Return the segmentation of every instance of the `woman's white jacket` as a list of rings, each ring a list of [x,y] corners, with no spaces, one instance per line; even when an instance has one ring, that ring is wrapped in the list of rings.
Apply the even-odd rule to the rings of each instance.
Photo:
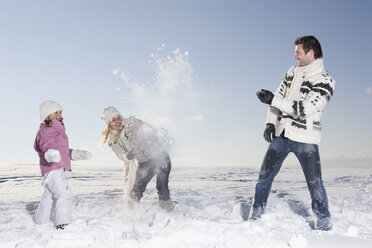
[[[119,131],[112,131],[110,135],[109,134],[108,144],[120,160],[127,161],[127,153],[132,151],[139,163],[147,162],[151,159],[155,158],[165,151],[169,150],[174,140],[167,136],[167,131],[163,129],[156,129],[151,126],[145,122],[132,116],[128,117],[129,118],[122,117],[123,128]]]

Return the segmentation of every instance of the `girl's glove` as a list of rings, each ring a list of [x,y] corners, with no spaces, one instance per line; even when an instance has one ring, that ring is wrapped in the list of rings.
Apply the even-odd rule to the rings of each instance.
[[[71,159],[74,160],[86,160],[91,158],[92,156],[91,152],[85,150],[73,149],[71,152]]]
[[[48,152],[45,152],[44,156],[47,161],[47,162],[52,163],[59,163],[61,160],[61,156],[59,151],[54,149],[50,149],[48,150],[46,151]]]

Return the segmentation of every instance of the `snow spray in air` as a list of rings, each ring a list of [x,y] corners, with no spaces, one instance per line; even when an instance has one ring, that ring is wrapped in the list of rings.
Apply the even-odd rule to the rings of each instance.
[[[204,116],[200,110],[201,94],[198,85],[199,81],[194,70],[187,51],[183,52],[178,48],[168,53],[164,43],[156,52],[150,55],[149,63],[150,63],[153,77],[145,82],[139,82],[120,69],[113,70],[114,75],[120,77],[122,83],[117,91],[121,93],[122,104],[125,106],[121,107],[124,115],[133,115],[147,122],[157,128],[165,128],[171,137],[175,139],[175,145],[178,149],[178,153],[182,153],[177,157],[185,157],[191,155],[185,154],[187,150],[191,150],[194,145],[191,139],[195,133],[195,125],[197,126],[204,121]],[[173,146],[173,153],[175,147]]]
[[[124,84],[125,90],[119,92],[125,92],[125,96],[121,97],[125,104],[131,105],[133,109],[125,109],[130,114],[134,114],[157,127],[163,127],[169,129],[173,129],[177,122],[188,120],[199,120],[203,119],[203,115],[199,113],[198,102],[199,95],[196,85],[198,81],[193,68],[189,60],[189,56],[188,52],[182,52],[178,49],[173,50],[170,55],[167,55],[164,43],[155,53],[151,54],[149,61],[154,71],[154,77],[146,82],[138,82],[134,79],[118,69],[113,70],[113,74],[120,77]]]

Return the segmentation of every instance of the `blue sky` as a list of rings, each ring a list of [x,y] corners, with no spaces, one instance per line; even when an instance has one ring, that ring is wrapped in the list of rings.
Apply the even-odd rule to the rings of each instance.
[[[42,101],[50,99],[60,102],[62,108],[71,148],[89,148],[94,154],[90,161],[74,163],[83,166],[120,164],[112,152],[99,144],[104,126],[100,119],[102,109],[109,105],[115,106],[125,115],[134,115],[155,125],[163,118],[169,121],[164,124],[176,141],[171,154],[174,166],[206,166],[229,165],[259,167],[268,145],[262,137],[267,107],[257,100],[254,93],[263,87],[275,91],[289,67],[295,64],[293,42],[297,37],[311,34],[317,37],[322,45],[326,68],[336,80],[336,91],[323,116],[323,130],[320,148],[323,166],[372,166],[372,137],[370,125],[372,121],[372,81],[371,77],[372,3],[368,1],[273,1],[45,1],[8,1],[0,0],[0,120],[2,132],[0,146],[0,164],[19,163],[38,163],[38,157],[33,148],[33,142],[40,122],[38,108]],[[120,78],[121,74],[145,91],[145,98],[131,99],[134,88]],[[159,103],[156,97],[165,95],[167,100]],[[160,90],[166,83],[173,89]],[[292,157],[287,164],[297,163]]]

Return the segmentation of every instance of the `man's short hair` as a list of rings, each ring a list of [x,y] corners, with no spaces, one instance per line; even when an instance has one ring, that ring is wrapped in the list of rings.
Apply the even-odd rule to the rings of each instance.
[[[314,58],[316,59],[321,58],[323,57],[322,53],[322,49],[320,44],[318,40],[313,36],[304,36],[296,39],[294,43],[296,45],[302,44],[305,52],[306,53],[311,50],[315,51],[314,52]]]

